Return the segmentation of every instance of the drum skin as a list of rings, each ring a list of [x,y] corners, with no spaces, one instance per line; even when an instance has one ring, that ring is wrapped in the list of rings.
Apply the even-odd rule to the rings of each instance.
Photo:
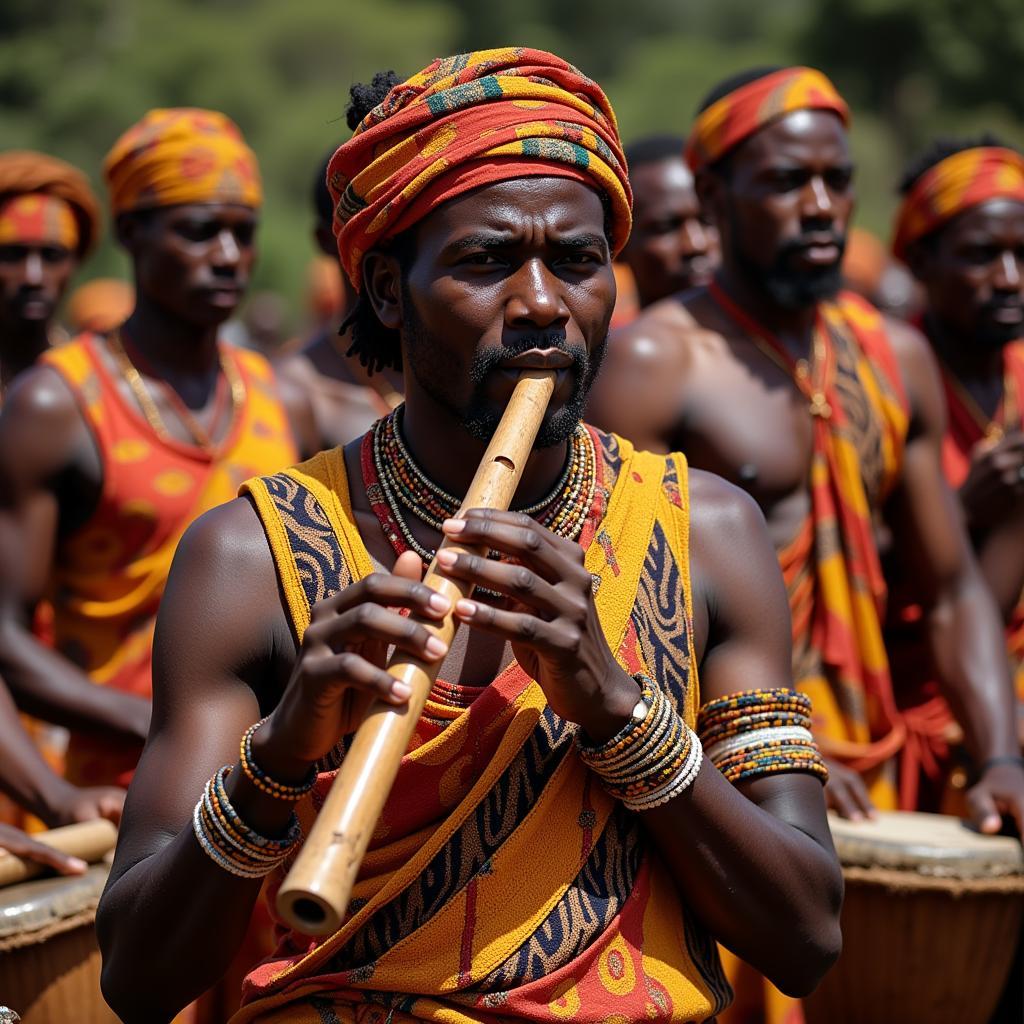
[[[108,865],[95,865],[82,876],[59,877],[30,881],[0,889],[0,1003],[19,1013],[24,1024],[117,1024],[118,1018],[105,1004],[99,988],[100,958],[94,927],[95,910],[109,871]]]
[[[843,953],[838,963],[804,1005],[807,1024],[987,1024],[997,1004],[1011,968],[1024,913],[1024,854],[1015,838],[982,836],[967,829],[958,819],[917,813],[881,812],[876,822],[854,823],[831,819],[833,834],[843,869],[846,888],[842,917]]]

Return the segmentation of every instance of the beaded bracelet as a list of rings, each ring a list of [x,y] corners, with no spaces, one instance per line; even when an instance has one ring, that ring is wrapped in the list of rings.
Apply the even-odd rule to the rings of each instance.
[[[632,718],[613,738],[598,746],[590,746],[578,738],[577,744],[583,762],[599,775],[607,792],[630,810],[646,810],[665,803],[686,789],[696,777],[703,759],[702,743],[680,716],[661,690],[648,677],[636,676],[641,688],[641,700],[648,710],[642,718]]]
[[[294,812],[285,835],[278,839],[267,837],[246,826],[229,801],[224,782],[232,767],[225,764],[207,783],[193,813],[193,830],[202,849],[219,867],[241,878],[262,878],[287,858],[302,837],[301,828]]]
[[[825,782],[829,774],[811,734],[811,702],[807,696],[793,690],[780,688],[745,691],[707,702],[698,713],[698,730],[708,757],[729,782],[734,783],[775,773],[798,771],[813,774]]]
[[[249,780],[260,790],[266,794],[283,801],[295,802],[300,799],[312,789],[317,780],[316,766],[312,766],[305,781],[297,786],[282,783],[268,776],[253,760],[251,743],[253,734],[268,718],[264,718],[247,729],[242,738],[240,745],[240,763],[243,771]]]

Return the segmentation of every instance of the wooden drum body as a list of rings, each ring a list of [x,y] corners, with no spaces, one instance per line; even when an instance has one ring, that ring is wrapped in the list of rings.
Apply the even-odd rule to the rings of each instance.
[[[0,1004],[19,1013],[24,1024],[117,1024],[118,1017],[106,1006],[99,988],[100,958],[94,927],[95,910],[109,871],[108,865],[96,865],[80,876],[49,878],[26,882],[0,889]]]
[[[831,817],[833,837],[843,868],[846,890],[842,916],[843,952],[839,962],[805,1004],[806,1021],[814,1024],[988,1024],[1011,968],[1024,913],[1024,854],[1015,838],[980,836],[954,818],[918,813],[881,812],[877,821],[854,823]]]

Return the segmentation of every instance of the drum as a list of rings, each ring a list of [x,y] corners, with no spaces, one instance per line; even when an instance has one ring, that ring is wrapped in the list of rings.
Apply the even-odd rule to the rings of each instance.
[[[840,960],[805,1004],[806,1024],[985,1024],[995,1009],[1012,965],[1024,912],[1024,854],[1017,839],[979,835],[955,818],[918,813],[880,812],[877,821],[855,823],[832,817],[830,823],[847,886],[842,914],[843,952]]]
[[[20,1013],[23,1024],[117,1024],[118,1018],[105,1004],[99,988],[100,958],[94,927],[95,911],[110,867],[102,864],[93,866],[82,876],[54,877],[30,881],[0,889],[0,1004]]]

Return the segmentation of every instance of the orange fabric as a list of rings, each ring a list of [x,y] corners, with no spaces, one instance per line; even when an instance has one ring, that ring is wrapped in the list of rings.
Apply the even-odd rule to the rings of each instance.
[[[850,287],[869,300],[877,293],[887,266],[888,256],[885,246],[875,235],[864,229],[855,227],[850,229],[842,263],[842,272],[845,280]]]
[[[0,202],[8,196],[37,193],[62,199],[69,204],[77,222],[77,254],[81,259],[93,248],[101,233],[102,224],[99,204],[84,174],[68,163],[42,153],[12,150],[0,154]]]
[[[231,433],[215,452],[158,436],[123,394],[98,353],[99,337],[86,335],[44,355],[42,359],[60,373],[74,393],[98,447],[103,467],[103,487],[98,506],[89,522],[61,542],[57,552],[51,586],[56,647],[87,672],[94,682],[146,697],[151,693],[151,649],[156,613],[176,546],[186,527],[201,513],[234,497],[241,482],[256,473],[271,471],[293,462],[296,452],[285,411],[275,391],[271,367],[261,355],[233,348],[225,350],[245,382],[247,399],[236,414]],[[135,746],[73,733],[68,753],[68,778],[81,784],[128,783],[141,750]]]
[[[925,172],[916,182],[899,209],[894,233],[893,252],[898,259],[905,259],[908,246],[938,228],[963,211],[992,199],[1007,198],[1024,202],[1024,157],[1012,150],[999,147],[977,147],[953,154]]]
[[[70,330],[76,334],[89,332],[106,333],[121,325],[132,311],[135,300],[135,289],[128,282],[113,278],[97,278],[79,287],[72,294],[67,305],[67,314]]]
[[[792,542],[778,553],[789,591],[794,633],[794,667],[797,686],[813,699],[815,734],[824,753],[875,779],[884,777],[883,768],[903,744],[905,728],[894,701],[882,630],[886,591],[873,532],[872,515],[895,484],[901,467],[908,415],[899,371],[879,313],[853,293],[843,293],[837,302],[821,304],[817,329],[825,356],[821,388],[829,413],[813,417],[814,446],[810,474],[811,514]],[[774,351],[776,358],[801,380],[789,351],[713,284],[710,294],[747,333]],[[857,437],[870,422],[877,433],[874,467],[868,471]],[[875,478],[869,487],[866,478],[869,471]]]
[[[153,109],[119,138],[105,159],[103,168],[114,214],[157,207],[196,203],[235,203],[255,208],[262,205],[262,190],[257,161],[235,124],[222,113],[194,108]]]
[[[74,252],[79,242],[78,224],[70,204],[61,198],[43,193],[25,193],[0,200],[0,244],[31,245],[57,245]]]
[[[514,178],[538,175],[568,177],[598,189],[610,198],[615,253],[627,242],[631,224],[631,194],[614,112],[598,85],[562,59],[540,50],[510,47],[441,58],[391,91],[382,103],[366,116],[350,139],[337,150],[328,165],[327,182],[335,207],[334,229],[342,265],[356,290],[360,290],[363,254],[417,222],[441,204],[477,187]]]
[[[684,156],[693,171],[714,163],[745,139],[772,121],[796,110],[826,110],[837,114],[845,125],[849,123],[849,109],[829,79],[818,70],[805,67],[791,67],[764,76],[742,86],[716,101],[698,115],[687,142]]]

